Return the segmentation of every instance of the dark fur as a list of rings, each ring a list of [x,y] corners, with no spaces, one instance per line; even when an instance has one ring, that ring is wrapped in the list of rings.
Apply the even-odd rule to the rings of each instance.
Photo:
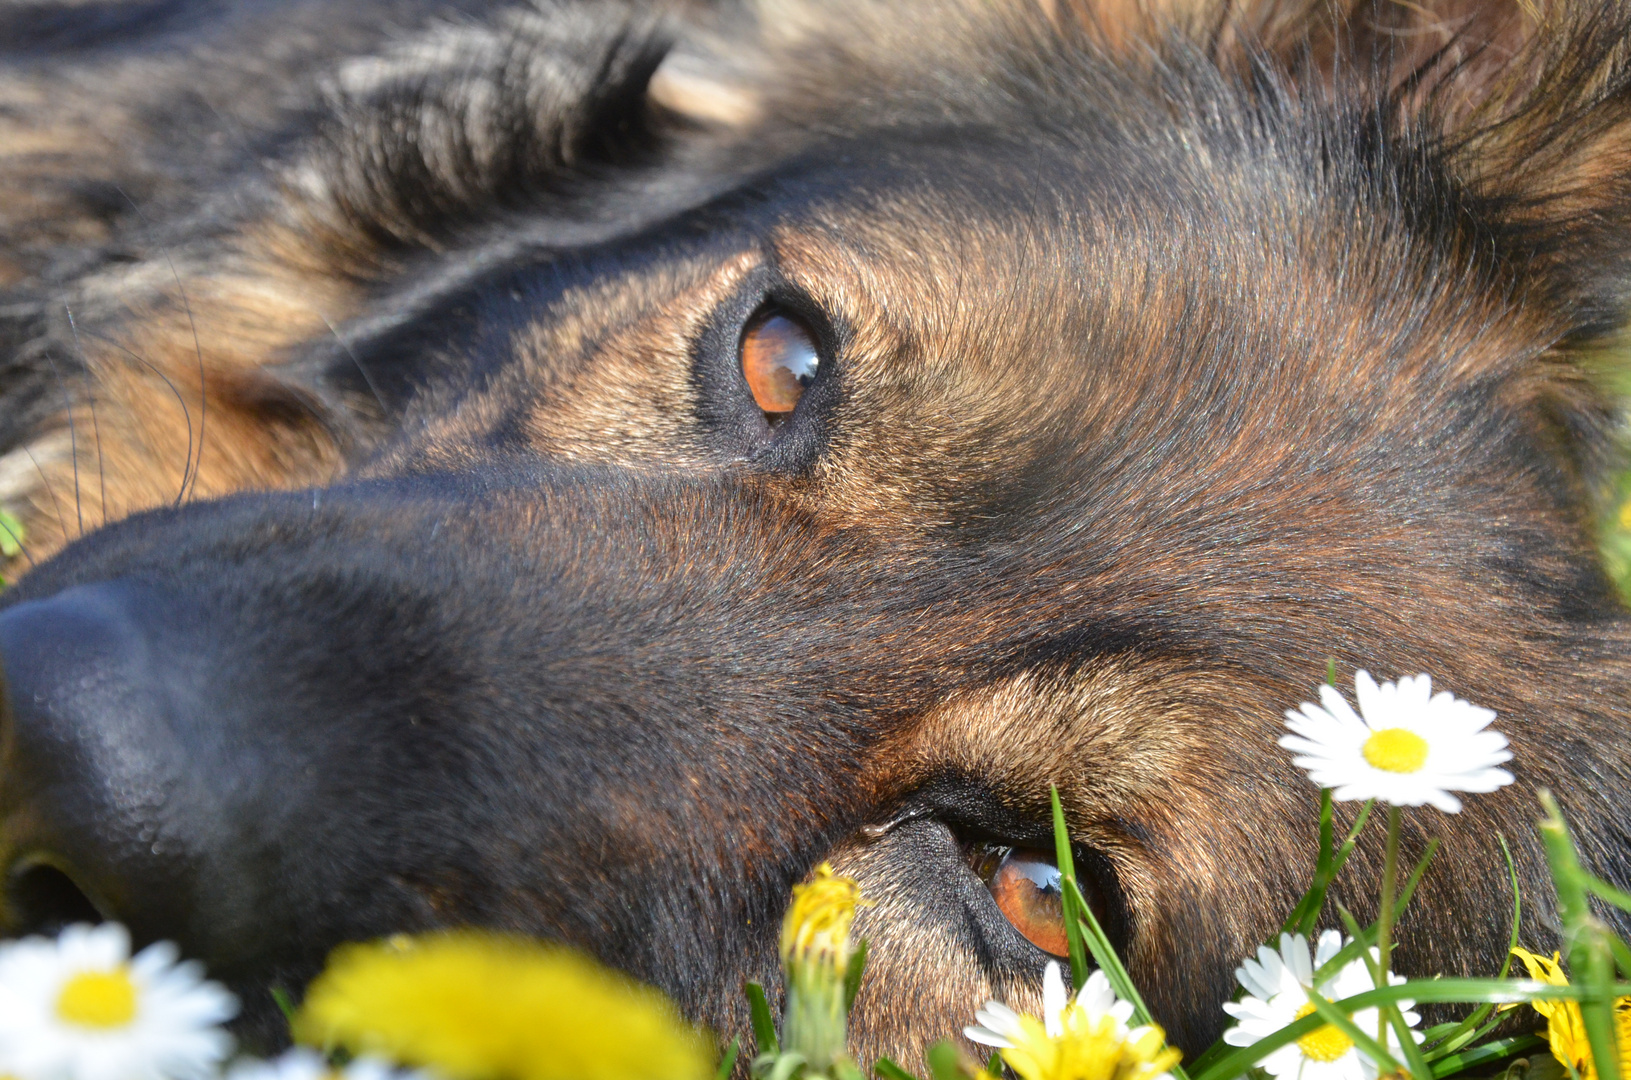
[[[1498,4],[1176,7],[890,2],[724,9],[544,3],[531,15],[479,3],[13,3],[0,7],[1,493],[30,531],[0,632],[18,714],[7,723],[0,837],[9,866],[49,862],[142,937],[175,937],[245,993],[251,1040],[275,1037],[268,983],[298,987],[337,941],[465,922],[571,941],[660,985],[721,1032],[742,1030],[741,980],[775,980],[775,926],[789,887],[824,857],[862,878],[874,961],[855,1017],[859,1052],[900,1056],[957,1028],[985,996],[1034,996],[1043,957],[1009,928],[964,860],[966,842],[1045,843],[1047,783],[1058,781],[1115,933],[1161,1019],[1192,1053],[1217,1033],[1234,963],[1276,925],[1305,883],[1314,845],[1314,792],[1275,745],[1285,709],[1311,696],[1329,658],[1391,678],[1416,672],[1500,712],[1519,782],[1454,816],[1407,814],[1407,849],[1446,840],[1401,933],[1407,970],[1489,972],[1500,962],[1510,898],[1495,831],[1510,840],[1525,887],[1525,942],[1549,949],[1558,929],[1531,823],[1537,786],[1557,790],[1595,867],[1626,883],[1631,628],[1593,554],[1593,501],[1611,464],[1615,411],[1585,375],[1631,304],[1631,18],[1617,6],[1530,11]],[[802,315],[822,335],[826,368],[787,425],[771,431],[742,385],[735,351],[744,321],[769,300]],[[34,871],[12,884],[13,927],[83,903]],[[1364,915],[1380,855],[1365,847],[1342,898]],[[879,840],[859,829],[911,815]]]

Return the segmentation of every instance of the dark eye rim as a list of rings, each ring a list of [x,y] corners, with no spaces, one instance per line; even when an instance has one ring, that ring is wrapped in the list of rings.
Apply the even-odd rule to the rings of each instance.
[[[749,275],[733,296],[718,306],[694,345],[693,374],[699,405],[699,417],[709,440],[726,459],[760,473],[807,474],[827,446],[831,415],[840,398],[844,347],[850,336],[847,326],[769,266]],[[792,412],[773,425],[755,401],[741,369],[741,349],[745,334],[754,322],[770,314],[785,314],[810,331],[819,357],[817,372]]]
[[[1034,957],[1039,971],[1043,961],[1059,959],[1032,943],[1007,919],[976,869],[976,852],[981,848],[1031,849],[1046,855],[1054,851],[1052,824],[1008,807],[1010,801],[977,778],[960,774],[935,777],[905,801],[911,812],[939,820],[950,831],[963,855],[963,866],[970,879],[979,885],[992,925],[1000,925],[1012,948]],[[1114,859],[1102,848],[1077,842],[1072,844],[1072,857],[1084,888],[1091,887],[1101,924],[1117,951],[1124,956],[1136,927],[1136,914],[1125,891]]]
[[[1112,864],[1095,849],[1072,845],[1079,880],[1102,926],[1120,951],[1124,950],[1126,938],[1125,902]],[[1043,857],[1040,861],[1054,864],[1051,850],[1024,843],[1020,844],[965,839],[959,835],[959,845],[969,870],[991,896],[991,904],[998,917],[1003,920],[1016,938],[1047,959],[1062,960],[1061,956],[1044,950],[1021,931],[1001,909],[990,889],[991,881],[1007,856],[1021,852],[1031,852]],[[985,863],[990,865],[990,876],[982,872]]]

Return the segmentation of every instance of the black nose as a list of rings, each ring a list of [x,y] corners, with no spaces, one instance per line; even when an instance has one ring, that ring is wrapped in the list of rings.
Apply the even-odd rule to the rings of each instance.
[[[44,600],[16,605],[0,613],[0,664],[7,688],[0,732],[0,870],[7,930],[51,932],[68,922],[111,918],[127,923],[138,938],[187,936],[200,865],[218,845],[211,831],[217,794],[232,778],[209,774],[208,735],[198,720],[209,711],[198,699],[206,656],[187,610],[162,593],[133,583],[114,582],[74,588]]]

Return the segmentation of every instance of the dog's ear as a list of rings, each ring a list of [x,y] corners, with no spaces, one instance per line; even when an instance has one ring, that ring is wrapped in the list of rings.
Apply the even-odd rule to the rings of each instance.
[[[1352,106],[1346,118],[1372,127],[1380,157],[1410,204],[1459,218],[1442,223],[1495,256],[1532,310],[1545,313],[1563,337],[1588,338],[1618,331],[1631,309],[1631,9],[1615,0],[1604,3],[1526,0],[1360,0],[1343,9],[1292,0],[1294,5],[1238,3],[1214,19],[1210,40],[1224,64],[1261,74],[1267,68],[1291,95],[1332,96]]]
[[[1489,34],[1487,46],[1478,36],[1459,42],[1466,55],[1428,56],[1405,73],[1423,88],[1416,94],[1404,83],[1397,95],[1403,109],[1419,98],[1419,125],[1429,138],[1442,137],[1447,165],[1466,190],[1474,216],[1492,226],[1494,246],[1511,265],[1522,268],[1541,303],[1554,312],[1568,312],[1576,334],[1611,333],[1623,326],[1631,299],[1631,19],[1623,6],[1559,5],[1550,11],[1514,10]]]
[[[86,20],[57,36],[61,4],[26,5],[1,17],[0,76],[0,508],[22,519],[36,560],[85,528],[152,506],[255,488],[325,484],[391,434],[417,386],[418,349],[367,350],[367,335],[420,309],[381,298],[399,284],[430,310],[436,290],[408,273],[453,250],[514,242],[521,222],[539,247],[587,220],[616,230],[662,210],[654,196],[608,212],[598,201],[644,166],[660,167],[672,134],[646,89],[679,21],[683,0],[536,0],[458,22],[434,12],[435,4],[260,4],[252,17],[228,17],[200,0],[182,0],[158,23]],[[480,273],[487,261],[440,258],[449,273]]]
[[[332,84],[333,105],[308,176],[320,177],[325,190],[318,203],[337,215],[338,230],[385,251],[402,246],[438,249],[462,228],[513,212],[545,210],[564,219],[572,216],[574,203],[590,197],[622,169],[651,161],[663,139],[647,94],[650,78],[672,44],[673,5],[612,0],[548,0],[508,12],[479,27],[441,28],[392,51],[343,66]]]

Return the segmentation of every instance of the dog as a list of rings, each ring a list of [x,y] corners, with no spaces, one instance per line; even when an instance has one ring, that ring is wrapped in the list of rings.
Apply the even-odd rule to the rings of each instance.
[[[851,1024],[856,1057],[910,1060],[992,997],[1032,1007],[1061,929],[1050,873],[1049,784],[1060,789],[1089,897],[1172,1040],[1193,1055],[1220,1031],[1235,964],[1275,931],[1310,879],[1319,794],[1277,745],[1285,718],[1328,674],[1415,675],[1497,712],[1517,781],[1454,814],[1407,812],[1404,857],[1444,841],[1400,928],[1402,970],[1492,974],[1505,952],[1513,897],[1498,838],[1511,845],[1528,945],[1551,949],[1560,928],[1534,823],[1537,788],[1555,791],[1595,872],[1631,883],[1631,626],[1594,549],[1621,414],[1598,375],[1631,308],[1631,13],[1614,3],[968,0],[640,4],[634,0],[7,0],[0,8],[0,501],[11,517],[0,645],[6,688],[0,809],[6,930],[18,934],[103,917],[178,943],[243,996],[242,1039],[264,1049],[286,1038],[270,989],[297,994],[337,943],[448,926],[489,926],[569,943],[658,986],[724,1038],[747,1032],[743,980],[777,986],[776,931],[790,888],[824,859],[860,880],[871,959]],[[1366,840],[1333,895],[1373,917],[1381,846]]]

